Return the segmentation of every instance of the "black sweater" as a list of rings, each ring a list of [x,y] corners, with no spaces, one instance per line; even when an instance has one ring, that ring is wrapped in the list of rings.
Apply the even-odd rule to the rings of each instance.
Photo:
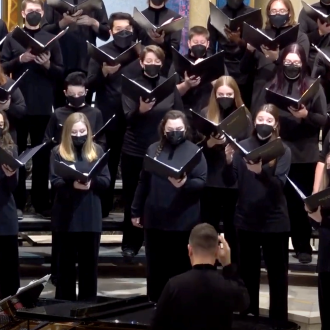
[[[18,223],[16,206],[14,198],[13,193],[16,188],[18,181],[18,177],[17,173],[10,177],[6,177],[0,165],[0,236],[13,235],[17,236],[18,232]],[[17,158],[17,151],[16,147],[12,150],[12,155]]]
[[[206,182],[207,174],[207,166],[204,156],[188,176],[185,184],[179,188],[174,187],[170,181],[148,172],[142,170],[140,177],[140,181],[137,188],[131,210],[132,218],[137,217],[142,217],[144,228],[174,231],[190,231],[200,220],[200,196]],[[166,142],[157,159],[175,168],[179,168],[189,160],[197,152],[198,147],[190,141],[185,141],[175,147]],[[160,142],[158,142],[151,145],[147,151],[147,155],[154,156]]]
[[[9,108],[6,112],[10,127],[9,131],[11,135],[14,142],[16,143],[17,141],[17,134],[16,130],[17,120],[19,120],[23,118],[26,114],[26,106],[24,98],[19,88],[16,88],[11,94],[11,101]],[[8,77],[7,78],[7,82],[2,86],[1,87],[8,90],[9,87],[13,85],[14,81],[14,80]]]
[[[227,186],[231,186],[237,181],[239,195],[234,220],[235,226],[239,229],[256,232],[286,232],[290,231],[290,226],[286,201],[283,190],[286,180],[286,176],[289,172],[291,161],[291,153],[289,148],[285,146],[285,154],[277,159],[276,165],[272,166],[268,164],[264,165],[261,174],[256,174],[248,169],[241,153],[235,152],[233,157],[233,161],[229,166],[227,163],[223,171],[223,178],[224,182]],[[257,137],[253,136],[240,143],[243,148],[248,151],[252,151],[261,145],[260,141]]]
[[[265,97],[265,85],[270,82],[275,78],[276,73],[279,62],[277,61],[273,62],[264,56],[266,55],[256,49],[253,53],[246,49],[245,53],[240,64],[240,69],[242,73],[247,73],[249,72],[254,74],[253,94],[252,95],[251,109],[250,110],[253,116],[257,112],[264,103]],[[309,42],[307,36],[303,33],[299,32],[297,42],[299,44],[303,47],[307,57],[309,52]],[[279,29],[270,28],[263,31],[272,38],[276,36],[291,28],[292,27],[287,27]]]
[[[54,137],[54,141],[57,145],[61,142],[61,138],[62,130],[64,124],[66,120],[72,113],[79,112],[85,114],[91,126],[92,134],[96,133],[102,128],[103,124],[103,120],[101,112],[97,108],[89,106],[87,104],[82,107],[78,108],[72,107],[68,105],[57,109],[52,114],[49,122],[45,132],[45,136],[44,141],[46,142],[52,140]],[[100,135],[95,141],[96,143],[100,145],[104,148],[106,144],[104,135]]]
[[[330,209],[326,208],[321,208],[322,221],[318,228],[319,236],[318,259],[318,272],[330,272]]]
[[[192,270],[172,278],[167,283],[158,302],[154,319],[151,324],[151,330],[164,330],[168,329],[177,330],[181,329],[198,330],[228,330],[232,329],[232,322],[233,312],[237,312],[244,311],[249,306],[249,296],[243,282],[239,279],[234,267],[230,265],[223,268],[222,274],[218,274],[217,268],[209,264],[200,264],[193,266]]]
[[[175,88],[172,95],[171,94],[161,102],[157,104],[149,111],[141,114],[139,110],[140,104],[133,101],[128,97],[124,96],[122,98],[123,110],[126,118],[127,126],[123,144],[122,152],[126,154],[139,157],[143,157],[147,149],[150,145],[158,140],[158,126],[166,113],[170,110],[184,110],[181,97],[176,87]],[[152,90],[167,79],[161,76],[153,79],[146,77],[142,72],[138,77],[136,77],[135,81],[145,87]]]
[[[108,17],[104,3],[102,5],[102,9],[93,11],[89,16],[95,19],[100,23],[99,29],[96,33],[92,27],[86,26],[71,25],[69,31],[60,40],[60,44],[63,56],[64,66],[66,72],[70,72],[78,70],[86,72],[88,71],[89,56],[88,56],[86,40],[95,45],[97,37],[105,42],[110,38],[108,22]],[[44,10],[45,14],[44,24],[42,26],[43,29],[53,34],[57,34],[62,31],[59,26],[59,22],[63,16],[51,7],[46,2]],[[76,1],[73,0],[65,0],[72,4]],[[77,3],[78,5],[86,0],[78,0]]]
[[[238,84],[244,84],[247,80],[248,74],[241,74],[239,64],[244,54],[245,49],[243,49],[235,43],[230,41],[219,32],[210,24],[210,16],[208,19],[207,28],[210,34],[210,43],[209,47],[212,54],[214,54],[220,50],[224,50],[225,58],[225,63],[228,70],[230,76],[234,78]],[[238,10],[233,10],[227,5],[226,5],[220,9],[229,17],[233,18],[253,11],[254,9],[250,7],[245,5],[241,6]]]
[[[100,233],[102,230],[102,215],[100,193],[105,190],[110,186],[110,176],[108,166],[105,166],[101,172],[91,182],[90,189],[86,191],[74,189],[73,181],[66,181],[62,178],[56,175],[54,171],[54,164],[55,160],[65,163],[70,166],[74,165],[77,170],[83,173],[88,173],[95,164],[97,160],[89,162],[81,157],[78,153],[76,157],[77,162],[68,162],[61,157],[58,151],[58,147],[55,147],[52,152],[50,169],[51,175],[51,182],[56,190],[56,194],[54,204],[52,211],[52,223],[54,231],[65,232],[96,232]],[[97,145],[98,160],[103,154],[102,148]]]
[[[8,33],[8,30],[5,22],[1,19],[0,20],[0,41],[4,38],[5,38]],[[0,54],[1,56],[2,45],[0,45]]]
[[[55,42],[53,47],[51,48],[50,67],[49,69],[32,61],[28,63],[20,63],[19,57],[26,51],[17,41],[12,38],[10,33],[4,42],[2,52],[1,63],[6,74],[12,74],[12,78],[16,80],[29,68],[29,72],[20,86],[20,89],[24,97],[26,103],[28,115],[51,115],[54,98],[54,88],[57,82],[62,79],[63,71],[63,64],[61,50],[58,42]],[[29,30],[25,27],[25,31],[38,41],[44,44],[53,38],[53,35],[43,30]]]

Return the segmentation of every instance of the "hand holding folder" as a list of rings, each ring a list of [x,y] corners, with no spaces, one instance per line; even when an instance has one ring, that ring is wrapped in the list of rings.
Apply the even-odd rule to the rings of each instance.
[[[88,0],[84,1],[80,4],[74,5],[64,0],[47,0],[47,5],[48,5],[55,9],[55,10],[61,14],[68,13],[71,15],[75,14],[76,12],[80,10],[81,11],[85,14],[89,14],[93,11],[102,9],[102,0]]]

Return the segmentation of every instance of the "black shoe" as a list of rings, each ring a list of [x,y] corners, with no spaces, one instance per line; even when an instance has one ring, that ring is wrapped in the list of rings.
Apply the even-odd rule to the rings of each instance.
[[[308,253],[299,253],[298,255],[298,259],[300,263],[305,264],[311,263],[312,261],[312,255]]]
[[[135,252],[133,250],[129,249],[125,249],[122,251],[123,259],[124,257],[124,262],[128,263],[132,263],[133,259],[135,256]]]
[[[18,220],[22,220],[23,218],[23,214],[22,210],[18,209],[17,210],[17,214]]]
[[[45,211],[37,212],[35,213],[41,216],[46,219],[51,219],[51,210],[43,210]]]

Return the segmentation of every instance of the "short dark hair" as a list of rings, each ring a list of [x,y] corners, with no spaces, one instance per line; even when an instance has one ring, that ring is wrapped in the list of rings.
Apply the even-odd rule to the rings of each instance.
[[[193,26],[189,31],[189,40],[190,40],[196,35],[200,35],[204,36],[208,41],[210,36],[210,35],[208,30],[205,27],[201,26]]]
[[[218,234],[214,227],[206,223],[202,223],[204,224],[199,224],[194,227],[191,232],[189,239],[189,244],[195,251],[206,254],[215,252],[218,246]]]
[[[108,25],[109,23],[110,30],[112,30],[114,26],[114,21],[119,20],[128,20],[130,25],[133,26],[134,22],[133,18],[130,14],[122,12],[115,12],[110,15]]]
[[[86,87],[87,83],[86,75],[82,72],[72,72],[66,77],[65,82],[65,89],[69,88],[67,87],[70,86],[81,86]]]

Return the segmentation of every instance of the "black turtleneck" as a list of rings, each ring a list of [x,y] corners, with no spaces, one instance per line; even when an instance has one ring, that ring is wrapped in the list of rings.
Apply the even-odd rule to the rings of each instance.
[[[145,113],[140,113],[139,109],[140,105],[129,98],[130,97],[122,96],[123,109],[126,119],[127,127],[123,144],[122,152],[129,155],[139,157],[143,157],[148,147],[153,143],[158,140],[158,126],[166,113],[170,110],[178,110],[182,111],[184,110],[181,97],[176,87],[175,86],[174,92],[162,101],[158,103],[149,111]],[[145,75],[142,70],[141,70],[139,75],[134,79],[137,83],[150,90],[152,90],[167,79],[162,76],[155,78],[150,78]]]
[[[190,231],[200,220],[200,206],[199,202],[201,193],[205,185],[207,176],[207,166],[204,156],[188,176],[186,183],[180,188],[175,188],[167,178],[163,178],[149,172],[142,170],[139,184],[137,188],[132,206],[132,217],[143,217],[144,224],[144,228],[149,229],[155,229],[175,231]],[[162,150],[157,158],[160,161],[174,168],[180,168],[190,160],[196,153],[199,147],[189,141],[185,141],[177,146],[173,146],[167,142],[164,145]],[[148,147],[147,154],[153,157],[156,153],[159,143],[157,142]]]
[[[248,169],[241,153],[236,151],[233,157],[233,161],[229,166],[227,163],[222,173],[224,183],[229,187],[237,182],[239,195],[234,218],[235,226],[239,229],[256,232],[289,232],[290,226],[285,196],[283,191],[286,180],[286,176],[289,172],[291,161],[291,150],[285,145],[285,154],[276,160],[276,166],[264,165],[260,174],[256,174]],[[250,151],[254,150],[266,142],[258,139],[255,134],[239,143],[245,150]]]
[[[88,70],[88,89],[91,91],[96,92],[96,98],[95,100],[97,108],[101,110],[105,122],[115,114],[118,116],[122,116],[121,86],[121,80],[122,74],[129,78],[132,78],[140,74],[141,68],[140,62],[137,55],[137,60],[120,68],[116,73],[105,77],[102,72],[102,65],[93,59],[90,60]],[[112,41],[98,48],[113,57],[117,57],[127,49],[118,48],[115,43]]]
[[[59,153],[57,145],[52,151],[50,168],[51,176],[51,182],[56,190],[56,195],[54,205],[52,211],[52,225],[54,231],[67,232],[96,232],[100,233],[102,230],[102,216],[101,203],[99,193],[108,188],[110,184],[110,176],[108,166],[105,166],[97,176],[91,182],[90,190],[78,190],[73,187],[73,180],[65,180],[57,175],[54,171],[54,164],[55,160],[75,167],[75,169],[83,173],[88,173],[96,163],[97,159],[89,163],[84,157],[78,157],[79,151],[76,151],[76,162],[70,162],[62,158]],[[103,151],[101,147],[96,144],[98,159],[103,155]]]
[[[49,122],[45,132],[45,136],[44,141],[46,142],[52,140],[54,137],[54,143],[58,145],[61,141],[62,128],[66,120],[72,113],[79,112],[83,113],[89,121],[92,130],[92,134],[96,133],[102,128],[103,124],[103,120],[101,112],[97,108],[89,106],[87,104],[82,107],[77,108],[67,105],[63,107],[56,109],[52,114]],[[103,147],[104,149],[106,144],[104,135],[97,138],[95,142]]]
[[[9,34],[3,45],[1,61],[3,68],[6,74],[12,74],[12,78],[16,80],[29,68],[29,72],[20,85],[20,89],[24,97],[26,103],[28,115],[51,115],[54,98],[53,90],[57,82],[62,79],[63,69],[63,64],[61,52],[59,44],[57,41],[53,43],[51,50],[50,65],[49,69],[32,61],[28,63],[20,63],[19,58],[26,50]],[[47,32],[39,29],[35,30],[31,30],[25,27],[25,31],[38,41],[44,44],[51,40],[54,36]]]

